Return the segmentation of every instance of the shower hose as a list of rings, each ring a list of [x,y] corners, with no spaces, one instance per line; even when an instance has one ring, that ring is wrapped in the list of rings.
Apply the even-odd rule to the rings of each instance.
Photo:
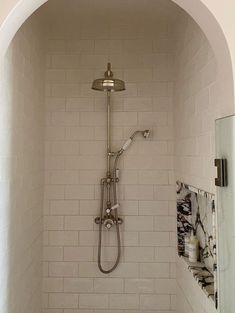
[[[117,239],[117,255],[116,260],[114,264],[111,268],[107,270],[103,269],[101,262],[101,258],[102,254],[101,252],[102,248],[102,224],[100,221],[99,225],[99,230],[98,251],[98,265],[99,269],[102,273],[107,274],[111,273],[118,265],[120,260],[121,252],[121,247],[120,232],[118,220],[118,211],[117,207],[114,211],[115,223]],[[120,155],[121,154],[118,154],[115,159],[113,169],[113,198],[114,204],[117,204],[117,179],[116,174],[117,166]],[[103,217],[103,213],[105,209],[104,193],[105,187],[105,183],[103,180],[101,183],[101,193],[100,214],[100,220],[101,222]]]

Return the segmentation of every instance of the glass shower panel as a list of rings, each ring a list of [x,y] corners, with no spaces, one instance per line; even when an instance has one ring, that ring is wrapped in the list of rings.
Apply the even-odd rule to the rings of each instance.
[[[234,296],[235,288],[235,216],[234,212],[235,208],[235,116],[231,116],[224,118],[216,120],[216,158],[221,159],[227,159],[227,187],[217,187],[217,204],[218,244],[218,297],[220,313],[235,313],[235,294]]]

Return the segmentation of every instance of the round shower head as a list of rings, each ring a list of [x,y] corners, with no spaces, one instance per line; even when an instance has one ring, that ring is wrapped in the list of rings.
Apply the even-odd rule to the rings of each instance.
[[[109,62],[107,66],[107,70],[105,73],[105,77],[94,80],[92,85],[92,89],[100,91],[113,91],[111,92],[118,91],[124,91],[125,89],[125,82],[119,79],[113,78],[113,73],[111,70],[111,65]]]

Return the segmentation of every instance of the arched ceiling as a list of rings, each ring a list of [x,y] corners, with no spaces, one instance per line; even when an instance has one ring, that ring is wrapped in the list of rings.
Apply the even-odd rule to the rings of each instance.
[[[114,25],[120,25],[120,27],[129,25],[129,27],[140,32],[143,27],[146,33],[151,32],[151,28],[157,24],[173,22],[178,18],[182,9],[173,2],[169,0],[98,0],[49,0],[45,5],[40,8],[39,12],[45,20],[45,23],[49,25],[49,29],[58,30],[63,32],[65,27],[69,32],[73,32],[76,27],[79,34],[79,29],[87,29],[100,27],[101,31]]]

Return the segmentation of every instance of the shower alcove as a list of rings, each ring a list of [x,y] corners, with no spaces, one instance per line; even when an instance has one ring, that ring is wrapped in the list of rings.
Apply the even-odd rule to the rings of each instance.
[[[1,159],[1,224],[0,255],[2,290],[0,302],[0,311],[6,313],[165,313],[217,312],[185,269],[185,265],[176,255],[176,220],[175,181],[179,180],[215,194],[213,161],[214,157],[214,122],[216,118],[234,113],[231,83],[226,85],[227,103],[221,104],[221,79],[229,81],[230,72],[223,73],[227,59],[219,61],[205,35],[195,21],[175,3],[167,0],[125,1],[50,0],[26,20],[14,37],[1,63],[0,90],[1,108],[0,139],[2,152]],[[121,205],[121,216],[125,221],[121,226],[121,262],[115,271],[108,275],[100,273],[97,266],[98,227],[93,222],[99,211],[100,190],[99,181],[105,172],[106,126],[106,101],[104,93],[96,93],[91,88],[92,81],[103,75],[107,62],[111,62],[115,76],[125,81],[126,91],[112,95],[111,112],[113,150],[118,150],[135,129],[150,129],[152,135],[145,140],[137,138],[120,162],[119,200]],[[114,230],[110,230],[104,237],[103,257],[104,265],[112,266],[116,253],[116,239]]]

